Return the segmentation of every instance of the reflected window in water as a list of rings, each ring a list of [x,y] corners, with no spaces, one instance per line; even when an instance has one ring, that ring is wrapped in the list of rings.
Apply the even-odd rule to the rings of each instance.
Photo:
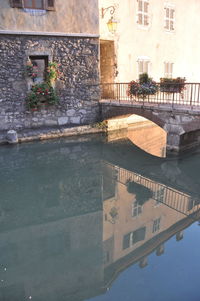
[[[142,212],[142,207],[139,203],[138,201],[134,201],[132,205],[132,216],[135,217],[141,214]]]
[[[130,247],[140,241],[144,240],[145,238],[146,231],[146,227],[141,227],[143,228],[140,228],[135,231],[129,233],[124,236],[123,241],[123,249],[126,249]]]
[[[160,230],[160,226],[161,218],[157,218],[159,219],[155,219],[153,222],[152,234],[153,233],[158,232]]]

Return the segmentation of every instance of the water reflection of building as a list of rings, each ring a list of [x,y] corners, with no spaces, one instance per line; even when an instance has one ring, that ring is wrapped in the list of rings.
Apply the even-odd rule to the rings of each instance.
[[[162,184],[155,182],[136,173],[131,172],[113,165],[105,163],[105,182],[108,187],[110,180],[112,189],[109,195],[107,192],[108,197],[104,196],[104,206],[103,235],[104,255],[105,281],[110,282],[119,271],[136,262],[142,267],[147,266],[147,255],[153,251],[158,255],[164,254],[164,242],[174,235],[178,241],[183,238],[183,230],[197,219],[199,214],[198,211],[200,207],[199,203],[186,194]]]
[[[0,233],[0,256],[1,260],[0,279],[0,300],[27,300],[29,296],[37,300],[65,300],[73,295],[73,300],[81,300],[91,297],[92,294],[97,294],[101,289],[103,281],[102,250],[102,211],[82,215],[44,223],[45,224],[30,225],[17,229],[13,229],[6,232]],[[92,286],[94,293],[90,290]]]
[[[141,176],[137,174],[107,163],[98,164],[94,168],[99,171],[95,175],[90,165],[91,176],[86,179],[80,169],[86,170],[85,162],[78,170],[74,169],[75,181],[64,173],[57,176],[57,180],[47,185],[44,181],[39,190],[34,186],[36,194],[40,199],[21,201],[16,199],[9,202],[1,198],[0,233],[0,300],[26,300],[31,296],[33,300],[83,300],[104,292],[106,287],[121,270],[138,261],[143,268],[147,263],[147,255],[155,250],[158,256],[164,252],[164,242],[175,234],[179,241],[183,236],[183,229],[192,223],[198,216],[196,212],[199,205],[186,194]],[[43,190],[50,189],[48,199],[44,199]],[[81,195],[76,198],[76,189],[81,189]],[[103,200],[103,211],[101,204],[101,196]],[[28,189],[28,183],[24,190]]]

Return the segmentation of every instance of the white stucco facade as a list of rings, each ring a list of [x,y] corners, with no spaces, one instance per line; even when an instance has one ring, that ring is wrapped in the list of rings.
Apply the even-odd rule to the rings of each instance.
[[[116,55],[117,73],[115,69],[114,82],[127,82],[138,78],[141,65],[139,67],[139,61],[147,62],[149,75],[158,82],[161,77],[166,77],[166,68],[172,65],[172,77],[185,77],[187,82],[200,82],[200,20],[199,16],[200,10],[200,0],[144,0],[140,1],[136,0],[100,0],[99,4],[100,10],[100,33],[101,41],[107,40],[114,41],[115,57]],[[118,25],[116,33],[112,34],[108,32],[107,23],[111,16],[109,9],[105,14],[103,19],[101,15],[101,7],[105,8],[112,5],[115,6],[114,18],[118,20]],[[147,14],[147,25],[139,25],[139,6],[144,5],[144,2],[147,2],[144,14]],[[171,20],[173,29],[165,29],[167,14],[169,14],[169,23]],[[168,13],[165,12],[168,7]]]

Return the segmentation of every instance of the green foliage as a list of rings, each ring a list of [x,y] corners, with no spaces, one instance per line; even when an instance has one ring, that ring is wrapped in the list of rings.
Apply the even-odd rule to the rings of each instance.
[[[142,84],[146,84],[151,80],[153,79],[149,78],[148,73],[143,73],[139,75],[139,83]]]
[[[147,73],[144,73],[139,76],[139,80],[137,81],[132,81],[129,83],[128,90],[127,92],[128,96],[138,96],[144,98],[148,95],[155,95],[158,90],[158,86],[154,80],[153,82],[153,79],[149,77]]]
[[[36,110],[47,105],[55,105],[59,100],[56,91],[52,85],[61,75],[61,73],[59,70],[60,65],[55,62],[50,62],[46,71],[46,78],[45,82],[40,83],[36,84],[31,87],[31,91],[28,94],[26,100],[27,107],[30,109],[34,109]],[[35,67],[29,59],[26,66],[26,75],[34,80],[38,75],[38,69],[36,65]]]
[[[38,109],[42,106],[47,105],[53,105],[57,103],[58,103],[59,100],[57,94],[55,90],[49,83],[44,82],[42,83],[36,84],[32,86],[31,90],[28,95],[26,99],[26,102],[29,109]]]
[[[179,77],[175,78],[160,78],[160,90],[161,92],[172,93],[179,93],[183,92],[183,91],[185,87],[185,83],[186,79],[184,78]]]
[[[59,70],[60,64],[58,64],[55,62],[51,62],[48,64],[47,73],[47,82],[51,83],[52,82],[56,81],[61,75],[61,72]]]
[[[102,129],[106,129],[107,127],[107,122],[105,121],[101,121],[103,122],[100,122],[93,124],[94,129],[95,128]]]

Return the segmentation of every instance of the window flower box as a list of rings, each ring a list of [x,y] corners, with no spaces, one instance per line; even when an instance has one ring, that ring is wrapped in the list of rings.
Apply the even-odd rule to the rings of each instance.
[[[183,91],[185,87],[185,78],[178,77],[176,78],[161,78],[160,81],[160,90],[161,92],[170,93],[179,93],[183,92]]]

